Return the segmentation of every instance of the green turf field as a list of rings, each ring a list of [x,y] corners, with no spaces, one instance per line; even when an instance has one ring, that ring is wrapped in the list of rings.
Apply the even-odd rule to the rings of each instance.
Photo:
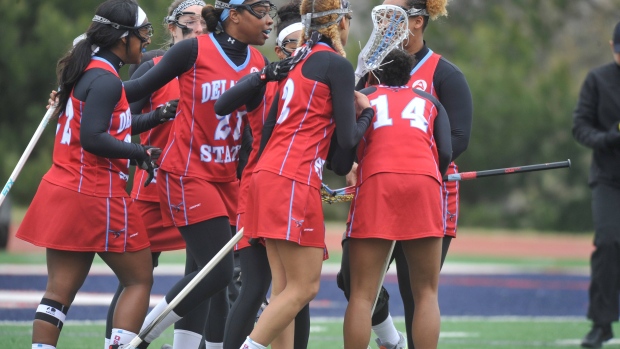
[[[511,349],[538,348],[578,348],[580,339],[589,329],[589,324],[584,320],[577,319],[529,318],[455,318],[443,318],[439,344],[439,348],[480,349],[494,348]],[[103,324],[68,322],[63,329],[58,348],[69,349],[98,348],[103,347],[102,335],[104,331]],[[343,349],[342,328],[342,320],[328,320],[312,319],[311,332],[308,349]],[[3,323],[0,327],[0,336],[3,348],[30,348],[30,324],[11,324]],[[172,329],[168,329],[162,336],[152,344],[149,348],[159,349],[163,343],[172,343]],[[605,348],[620,348],[620,343],[612,340]],[[397,325],[399,329],[404,330],[404,324],[401,320]],[[615,332],[620,331],[620,326],[615,326]],[[373,343],[370,348],[376,348]]]

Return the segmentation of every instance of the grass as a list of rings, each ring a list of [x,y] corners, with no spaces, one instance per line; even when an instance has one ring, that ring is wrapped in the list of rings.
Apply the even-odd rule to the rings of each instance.
[[[456,317],[443,319],[438,349],[488,349],[493,348],[512,349],[535,348],[577,348],[583,335],[589,330],[589,325],[586,321],[567,318],[467,318]],[[104,325],[100,323],[68,322],[63,329],[58,348],[68,349],[100,348],[102,344],[102,335],[104,331]],[[343,349],[342,320],[312,319],[308,349]],[[0,327],[0,338],[5,348],[25,348],[30,346],[31,324],[17,324],[3,323]],[[170,328],[149,347],[159,349],[163,343],[172,343],[172,329]],[[605,348],[619,348],[618,344],[614,342],[605,345]],[[396,325],[401,331],[405,328],[403,321],[397,321]],[[616,325],[614,329],[617,333],[620,329],[620,326]],[[373,338],[371,348],[376,348]]]

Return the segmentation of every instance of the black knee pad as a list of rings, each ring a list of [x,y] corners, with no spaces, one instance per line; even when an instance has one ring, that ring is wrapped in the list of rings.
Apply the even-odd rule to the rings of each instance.
[[[60,330],[62,329],[69,307],[62,304],[56,301],[46,298],[42,298],[41,302],[36,311],[35,315],[35,319],[44,321],[52,324]]]
[[[389,294],[385,288],[385,287],[382,286],[380,292],[379,290],[379,295],[377,301],[377,303],[375,309],[379,309],[385,306],[385,304],[387,304],[389,300]]]
[[[339,271],[337,274],[337,284],[338,288],[342,290],[347,300],[349,299],[349,285],[347,285],[341,272]]]

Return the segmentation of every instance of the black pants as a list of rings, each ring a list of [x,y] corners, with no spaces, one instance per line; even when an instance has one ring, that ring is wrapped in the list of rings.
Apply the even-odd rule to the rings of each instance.
[[[589,305],[587,317],[597,325],[607,325],[618,320],[619,316],[620,272],[620,189],[603,184],[597,184],[592,189],[592,209],[595,233],[594,238],[595,249],[591,257],[591,282],[589,290]]]

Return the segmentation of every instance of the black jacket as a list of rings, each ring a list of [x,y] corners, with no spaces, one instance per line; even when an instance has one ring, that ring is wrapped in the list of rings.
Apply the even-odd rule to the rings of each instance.
[[[620,119],[620,66],[614,62],[594,69],[589,72],[581,88],[578,102],[573,115],[573,134],[575,139],[583,145],[593,149],[593,154],[590,172],[589,184],[593,185],[599,182],[620,187],[620,131],[619,127]]]

